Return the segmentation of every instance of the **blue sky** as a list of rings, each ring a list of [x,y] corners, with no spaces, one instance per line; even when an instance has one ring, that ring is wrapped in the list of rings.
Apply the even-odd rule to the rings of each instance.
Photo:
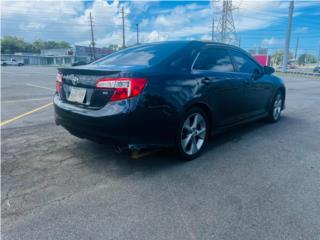
[[[80,44],[89,45],[90,31],[88,20],[90,11],[94,18],[95,37],[98,46],[105,46],[122,43],[121,20],[120,8],[125,7],[126,17],[125,23],[127,45],[134,44],[136,40],[135,32],[137,23],[139,23],[140,35],[140,41],[145,42],[182,39],[211,39],[211,29],[212,15],[214,15],[216,24],[219,21],[222,1],[107,1],[103,0],[87,1],[73,0],[63,1],[59,0],[53,1],[37,1],[33,0],[27,1],[11,1],[3,0],[1,4],[1,24],[2,30],[1,35],[15,35],[30,41],[38,39],[49,40],[64,40],[74,44]],[[262,1],[234,0],[233,3],[236,9],[233,13],[237,35],[241,40],[241,47],[248,49],[261,46],[266,47],[273,51],[283,47],[287,24],[287,18],[289,1]],[[320,1],[296,1],[294,12],[291,48],[293,52],[298,37],[300,38],[299,53],[307,52],[318,54],[320,45]]]

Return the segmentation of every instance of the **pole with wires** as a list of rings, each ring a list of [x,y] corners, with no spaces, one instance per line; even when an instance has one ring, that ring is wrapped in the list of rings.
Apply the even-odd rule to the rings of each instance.
[[[92,55],[92,60],[95,60],[96,59],[95,54],[95,47],[94,34],[93,29],[92,16],[90,11],[90,17],[89,15],[90,20],[91,34],[91,39]]]
[[[137,22],[136,27],[136,40],[137,38],[136,43],[139,44],[139,25]]]
[[[294,59],[297,60],[297,55],[299,44],[299,37],[298,37],[296,42],[296,46],[295,51]]]
[[[125,48],[125,27],[124,12],[124,7],[122,7],[122,12],[121,10],[122,16],[122,36],[123,42],[122,47]]]
[[[284,55],[282,69],[283,72],[287,72],[287,68],[289,56],[289,50],[291,34],[292,22],[292,18],[294,6],[294,1],[291,1],[289,6],[288,19],[288,24],[286,38],[285,44]]]
[[[214,41],[214,34],[215,24],[214,9],[214,1],[216,0],[213,0],[212,3],[212,31],[211,35],[212,33],[211,40]]]

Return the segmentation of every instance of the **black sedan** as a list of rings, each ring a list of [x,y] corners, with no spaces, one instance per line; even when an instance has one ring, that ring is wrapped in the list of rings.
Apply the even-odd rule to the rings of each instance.
[[[125,49],[87,65],[67,68],[60,68],[56,82],[56,93],[54,97],[55,116],[56,124],[65,127],[72,135],[100,142],[107,142],[120,146],[126,146],[130,149],[137,149],[163,146],[170,147],[175,146],[182,158],[189,160],[198,156],[203,149],[210,135],[236,125],[261,118],[265,118],[271,122],[277,122],[285,105],[286,90],[283,81],[279,78],[272,75],[274,69],[270,67],[263,67],[245,51],[235,46],[212,42],[194,41],[174,41],[167,42],[144,44]]]

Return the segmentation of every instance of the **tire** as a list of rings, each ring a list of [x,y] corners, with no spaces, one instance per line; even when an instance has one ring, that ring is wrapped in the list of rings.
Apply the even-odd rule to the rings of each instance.
[[[195,107],[186,112],[182,118],[181,122],[178,129],[176,143],[176,148],[178,151],[179,157],[185,161],[193,160],[199,156],[203,150],[207,142],[209,134],[209,124],[208,119],[204,111],[200,108]]]
[[[279,90],[278,90],[275,95],[270,106],[268,111],[269,113],[268,117],[267,118],[268,122],[273,123],[277,122],[280,119],[282,110],[283,110],[284,98],[283,93]]]

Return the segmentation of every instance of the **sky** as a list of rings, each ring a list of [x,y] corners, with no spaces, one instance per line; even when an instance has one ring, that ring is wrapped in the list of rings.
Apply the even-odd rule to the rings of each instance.
[[[53,1],[41,0],[31,0],[27,1],[15,0],[1,0],[1,36],[12,35],[23,38],[27,41],[42,40],[63,40],[72,44],[83,45],[89,45],[91,36],[89,22],[90,11],[93,17],[95,42],[98,47],[106,47],[110,44],[122,44],[122,25],[121,10],[123,6],[125,13],[125,23],[126,45],[132,45],[136,43],[136,24],[139,24],[139,36],[140,42],[148,42],[170,40],[187,40],[191,39],[210,40],[213,16],[217,27],[221,13],[222,0],[208,1],[116,1],[96,0],[91,1],[73,0],[57,0]],[[258,0],[233,0],[233,15],[235,28],[237,32],[237,38],[240,42],[240,46],[246,49],[258,47],[267,47],[270,52],[283,48],[287,27],[289,2],[274,0],[270,1]],[[292,52],[295,48],[299,37],[298,54],[306,52],[318,55],[320,48],[320,0],[307,1],[295,0],[293,20],[292,35],[290,46]]]

